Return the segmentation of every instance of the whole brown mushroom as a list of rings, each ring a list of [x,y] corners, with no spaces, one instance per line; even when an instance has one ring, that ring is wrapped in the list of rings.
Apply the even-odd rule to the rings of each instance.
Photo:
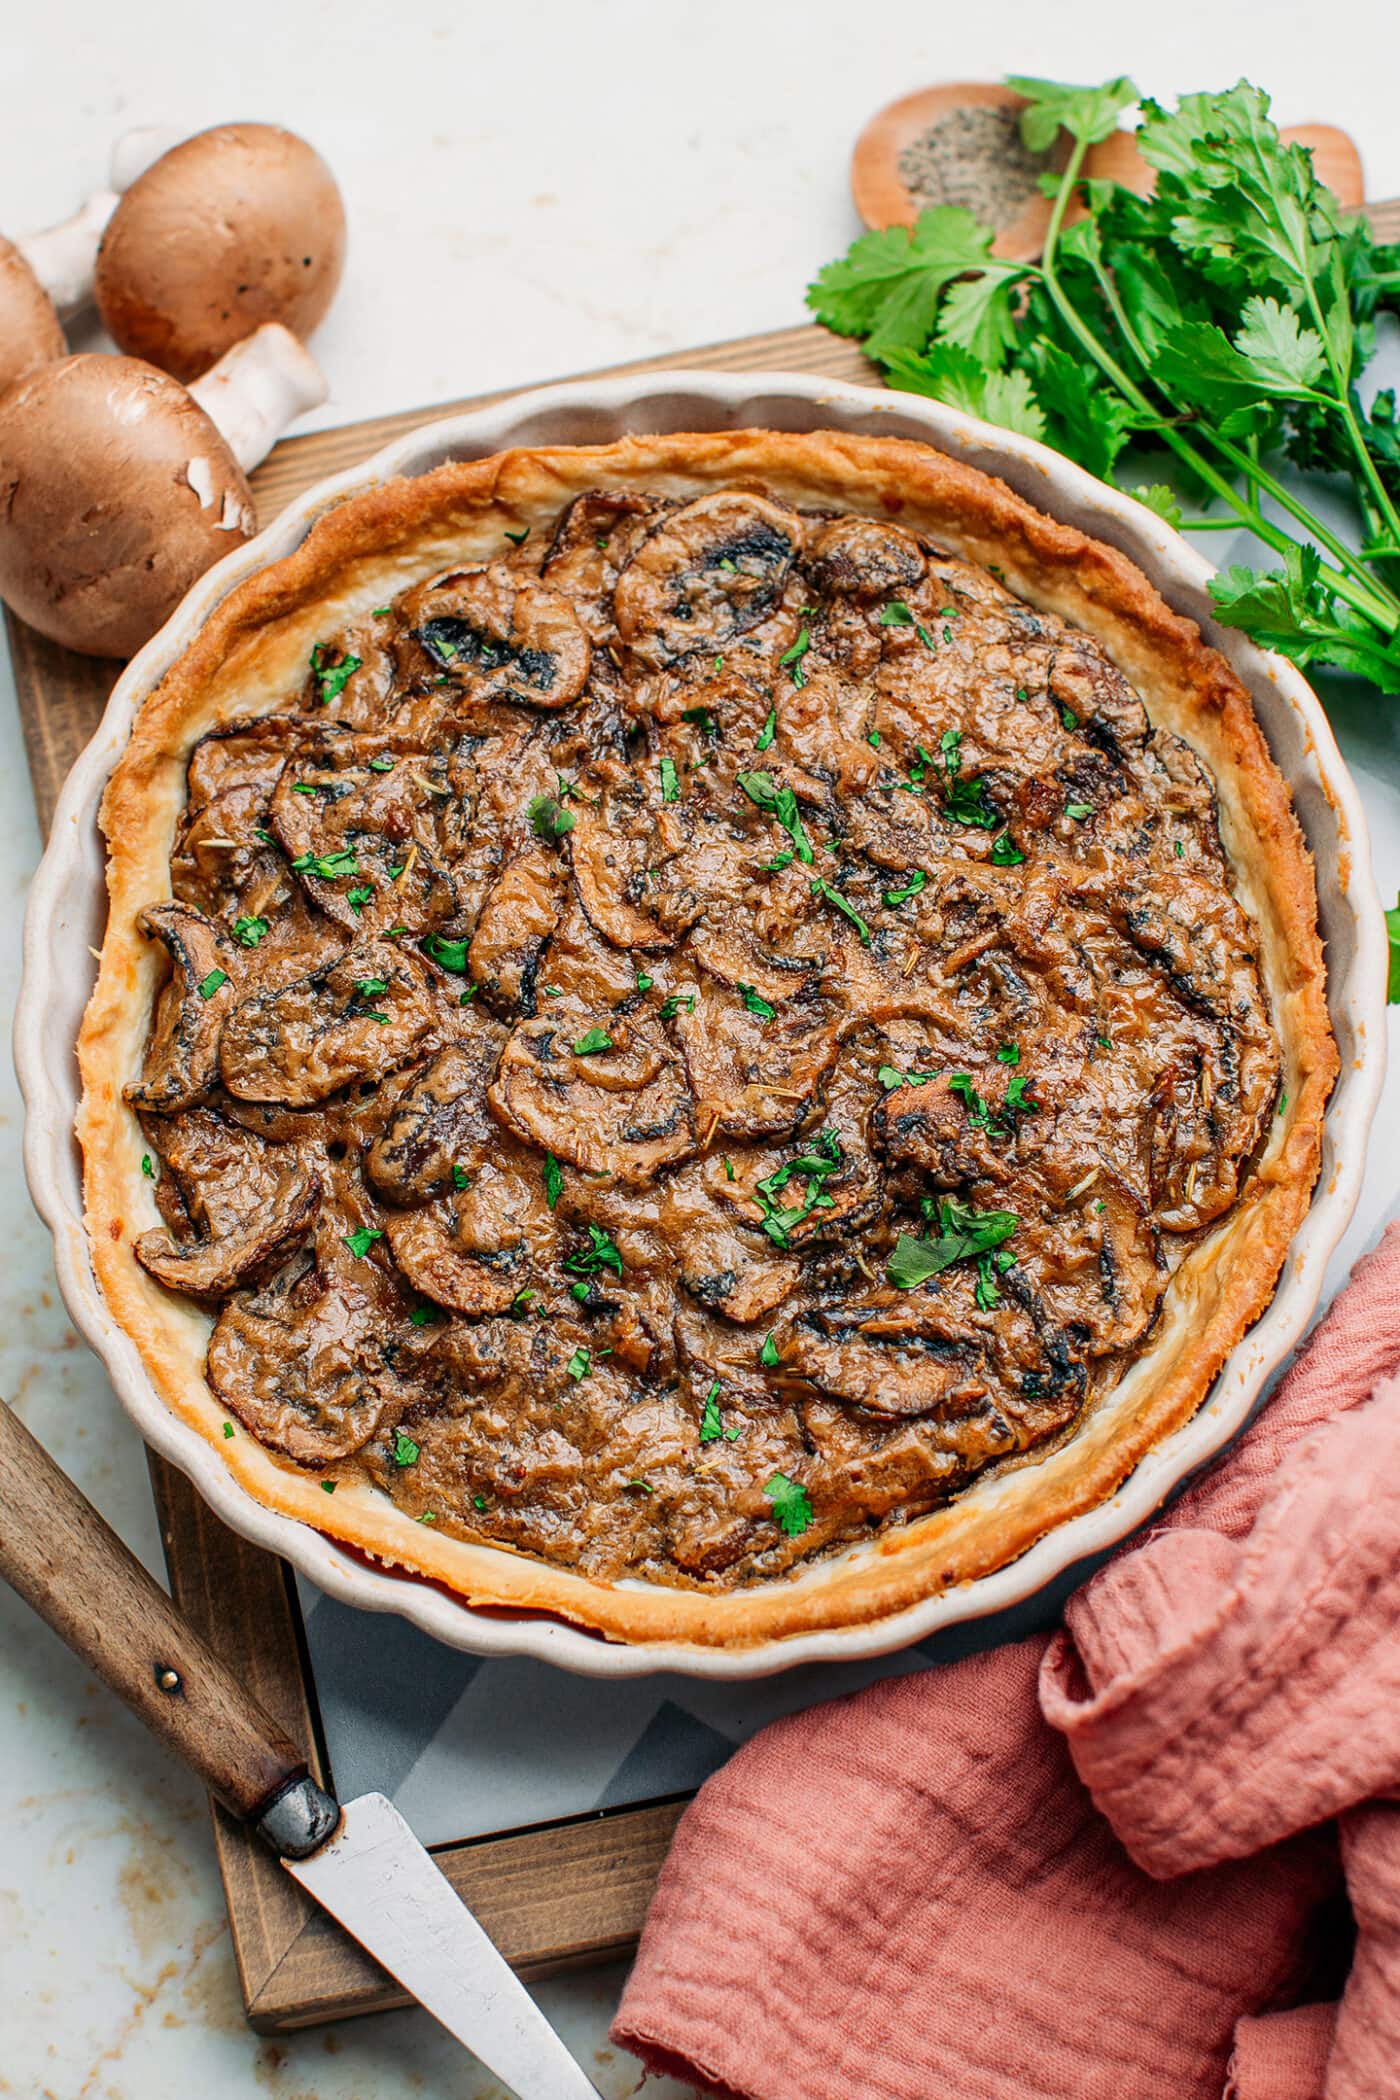
[[[150,638],[198,576],[257,529],[245,468],[261,458],[289,419],[325,397],[324,381],[305,349],[281,327],[267,326],[229,353],[191,391],[144,361],[87,353],[44,365],[0,395],[0,596],[37,631],[84,654],[129,656]]]
[[[208,368],[222,353],[263,323],[275,320],[303,338],[323,319],[339,283],[345,250],[345,215],[334,177],[311,145],[288,131],[258,122],[221,125],[191,137],[164,154],[130,186],[106,227],[97,261],[96,295],[101,319],[120,349],[187,381]]]
[[[55,306],[20,249],[0,235],[0,391],[43,364],[65,356],[66,342]]]

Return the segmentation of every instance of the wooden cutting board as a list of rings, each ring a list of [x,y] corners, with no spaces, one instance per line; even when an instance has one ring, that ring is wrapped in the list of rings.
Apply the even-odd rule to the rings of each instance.
[[[436,1849],[438,1863],[514,1964],[529,1976],[625,1952],[634,1942],[682,1805],[672,1802]],[[222,1526],[176,1470],[153,1455],[151,1469],[173,1595],[202,1635],[237,1669],[260,1702],[303,1744],[317,1776],[325,1776],[315,1688],[308,1670],[294,1585],[284,1565]],[[248,2017],[260,2031],[276,2032],[405,2003],[403,1993],[326,1914],[309,1902],[257,1842],[216,1808],[214,1831]],[[121,664],[76,656],[41,638],[7,613],[6,622],[35,797],[45,833],[66,773],[97,726]],[[426,421],[510,397],[511,390],[391,415],[284,441],[251,479],[262,525],[311,484],[347,468]],[[812,324],[609,368],[606,377],[683,367],[734,373],[782,370],[867,384],[877,377],[857,348]],[[1400,241],[1400,200],[1369,208],[1379,238]]]

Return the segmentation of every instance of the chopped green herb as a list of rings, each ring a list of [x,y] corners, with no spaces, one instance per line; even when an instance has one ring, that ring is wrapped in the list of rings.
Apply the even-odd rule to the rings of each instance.
[[[362,996],[375,996],[387,990],[387,980],[377,977],[371,977],[355,981],[355,991]]]
[[[903,1072],[887,1064],[882,1064],[877,1070],[877,1077],[882,1087],[887,1093],[906,1085],[918,1088],[935,1078],[937,1074],[922,1072]]]
[[[371,617],[376,619],[387,617],[390,613],[392,608],[386,605],[372,610]]]
[[[804,827],[793,789],[786,785],[778,787],[767,771],[750,771],[737,774],[737,785],[754,805],[771,816],[788,831],[799,859],[805,864],[811,864],[813,857],[812,848]]]
[[[763,1491],[772,1506],[774,1520],[786,1536],[795,1537],[804,1533],[812,1523],[812,1506],[806,1490],[783,1473],[775,1472],[766,1483]]]
[[[1002,830],[993,842],[989,856],[993,865],[1002,866],[1014,866],[1022,864],[1025,859],[1025,855],[1010,838],[1008,831]]]
[[[1112,1043],[1111,1039],[1108,1035],[1100,1033],[1096,1035],[1095,1041],[1098,1046],[1106,1050],[1112,1050]]]
[[[775,873],[781,872],[792,864],[797,855],[791,850],[783,850],[762,866],[761,872]]]
[[[997,1248],[1014,1234],[1020,1222],[1017,1214],[1001,1211],[978,1213],[948,1197],[937,1201],[938,1238],[934,1239],[901,1233],[885,1269],[888,1281],[897,1289],[912,1289],[960,1261],[979,1258]]]
[[[1074,801],[1065,803],[1064,814],[1074,820],[1080,821],[1094,814],[1094,808],[1092,804]]]
[[[468,1188],[470,1184],[470,1175],[467,1169],[455,1162],[451,1169],[451,1177],[454,1188],[460,1191]]]
[[[504,536],[513,544],[517,546],[523,545],[529,536],[530,528],[529,527],[518,530],[504,529]]]
[[[659,772],[661,792],[663,803],[676,803],[679,799],[679,785],[675,763],[669,756],[662,756],[659,765]]]
[[[474,1507],[479,1511],[485,1511],[488,1506],[487,1498],[479,1493],[474,1495],[472,1499]]]
[[[886,890],[883,894],[883,901],[887,907],[893,908],[919,895],[925,887],[928,879],[924,870],[916,869],[907,878],[903,886],[895,889]]]
[[[572,1354],[565,1366],[566,1374],[575,1381],[581,1381],[589,1375],[591,1368],[591,1357],[589,1349],[581,1344]]]
[[[264,843],[270,846],[277,846],[279,842],[274,834],[263,827],[254,827],[254,836]]]
[[[652,1484],[641,1478],[633,1478],[625,1481],[625,1488],[634,1489],[649,1495],[653,1494],[654,1490]]]
[[[775,1367],[779,1362],[779,1355],[773,1334],[770,1330],[758,1352],[758,1362],[765,1367]]]
[[[809,1149],[783,1165],[755,1185],[755,1197],[762,1211],[761,1228],[772,1243],[781,1249],[787,1248],[791,1232],[817,1209],[833,1207],[834,1201],[825,1191],[823,1182],[843,1165],[844,1157],[837,1132],[829,1127],[822,1132]],[[781,1206],[775,1199],[794,1177],[805,1179],[806,1187],[802,1204],[795,1206]]]
[[[383,1230],[361,1226],[349,1235],[342,1236],[342,1242],[356,1259],[362,1259],[366,1257],[372,1244],[384,1237]]]
[[[420,1328],[435,1322],[443,1317],[441,1310],[436,1306],[424,1303],[414,1307],[409,1314],[411,1324]]]
[[[738,573],[736,563],[730,557],[721,557],[716,564],[723,571],[730,573]]]
[[[531,1288],[522,1288],[512,1300],[510,1310],[516,1317],[521,1317],[528,1313],[531,1305],[539,1301],[540,1294]]]
[[[325,855],[316,855],[308,852],[294,858],[291,865],[295,871],[313,874],[318,880],[331,881],[359,872],[355,850],[346,848]]]
[[[699,1441],[702,1445],[717,1440],[722,1436],[723,1428],[719,1398],[721,1387],[720,1380],[715,1380],[705,1398],[699,1431]]]
[[[427,936],[420,943],[423,952],[442,969],[450,974],[465,975],[468,968],[468,942],[464,939],[454,940],[435,933]]]
[[[639,973],[635,981],[635,988],[640,993],[644,993],[652,987],[654,980],[649,974]]]
[[[566,1258],[563,1265],[566,1270],[576,1275],[592,1275],[605,1268],[612,1269],[620,1278],[623,1273],[622,1255],[608,1232],[590,1223],[586,1228],[589,1242],[587,1248],[577,1251]]]
[[[255,948],[269,930],[269,921],[264,917],[245,915],[235,921],[232,929],[234,937],[240,944],[249,949]]]
[[[779,659],[780,666],[788,669],[793,685],[800,689],[805,686],[806,678],[802,663],[811,646],[811,630],[805,625],[800,628],[798,640]]]
[[[726,1155],[721,1158],[725,1176],[727,1181],[733,1183],[735,1179],[735,1172],[731,1158]]]
[[[347,893],[346,900],[358,915],[373,898],[374,890],[372,885],[363,884],[351,888]]]
[[[743,1005],[746,1010],[766,1021],[776,1017],[776,1008],[750,985],[739,981],[737,988]]]
[[[226,1439],[231,1439],[235,1434],[233,1424],[225,1420],[223,1424],[223,1434]]]
[[[723,667],[725,660],[723,654],[716,654],[713,660],[713,670],[718,673]]]
[[[334,1494],[336,1487],[335,1481],[322,1480],[320,1483],[322,1490],[329,1494]]]
[[[395,766],[395,759],[387,754],[379,754],[368,761],[368,769],[381,773],[387,773],[393,771]]]
[[[557,1160],[552,1153],[546,1152],[543,1170],[543,1179],[548,1209],[552,1212],[555,1208],[564,1186],[562,1170]]]
[[[206,1001],[212,998],[228,979],[227,972],[219,968],[214,968],[199,983],[198,990],[201,998]]]
[[[543,840],[562,838],[575,827],[576,819],[555,796],[543,792],[532,797],[527,806],[527,814],[536,838]]]
[[[605,1030],[595,1027],[585,1032],[583,1036],[575,1040],[572,1046],[575,1055],[582,1057],[600,1054],[613,1048],[612,1039]]]
[[[313,795],[322,791],[320,784],[293,782],[292,791],[304,795]]]
[[[361,667],[361,659],[353,655],[345,655],[337,665],[326,665],[324,646],[318,644],[311,652],[310,665],[317,681],[319,702],[324,706],[328,705],[340,695],[353,672]]]
[[[417,1520],[420,1524],[430,1525],[436,1522],[436,1512],[428,1511],[420,1514]]]
[[[141,1170],[143,1176],[150,1179],[156,1179],[156,1171],[149,1152],[142,1155]]]
[[[1174,841],[1174,850],[1176,857],[1184,857],[1185,849],[1182,840],[1178,839]]]
[[[1020,1061],[1020,1050],[1018,1045],[1014,1043],[1006,1043],[1000,1046],[996,1054],[998,1062],[1015,1067]]]
[[[1285,1113],[1288,1102],[1288,1095],[1286,1090],[1281,1093],[1275,1114],[1280,1117]]]
[[[665,999],[660,1009],[660,1018],[671,1019],[683,1006],[688,1014],[694,1011],[696,1000],[695,995],[672,994]]]
[[[943,808],[954,821],[976,828],[994,830],[1001,824],[1001,817],[988,800],[985,780],[979,775],[965,779],[961,777],[961,730],[949,728],[939,740],[944,775]]]
[[[776,728],[776,710],[771,708],[755,743],[755,751],[762,752],[766,750],[773,744]]]
[[[682,711],[682,719],[693,724],[703,734],[710,737],[718,736],[718,726],[712,710],[702,705]]]
[[[396,1431],[393,1453],[394,1463],[401,1468],[407,1468],[417,1463],[420,1455],[420,1445],[402,1431]]]
[[[926,648],[933,650],[935,645],[926,627],[917,621],[909,607],[902,600],[890,600],[882,609],[878,619],[880,624],[889,627],[913,627]]]
[[[866,740],[869,745],[875,748],[879,748],[881,743],[881,736],[878,730],[874,729],[869,732]]]
[[[872,938],[870,928],[855,908],[836,887],[817,876],[810,882],[810,893],[814,896],[819,896],[836,908],[855,926],[862,945],[870,946]]]

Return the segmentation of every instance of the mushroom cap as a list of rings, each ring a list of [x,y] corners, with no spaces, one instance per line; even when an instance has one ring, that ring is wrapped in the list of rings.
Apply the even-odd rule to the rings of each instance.
[[[85,654],[130,656],[155,632],[199,575],[256,530],[251,494],[245,476],[212,421],[178,383],[140,360],[84,353],[47,364],[0,395],[0,594],[21,618],[50,638]]]
[[[11,242],[0,235],[0,392],[44,363],[64,357],[67,347],[56,309],[22,252]]]
[[[314,149],[298,136],[275,126],[246,123],[217,126],[182,142],[157,160],[123,196],[103,235],[96,268],[96,298],[103,323],[122,351],[147,359],[182,380],[192,380],[265,321],[280,322],[298,336],[306,337],[324,317],[339,284],[345,249],[345,214],[335,179]]]

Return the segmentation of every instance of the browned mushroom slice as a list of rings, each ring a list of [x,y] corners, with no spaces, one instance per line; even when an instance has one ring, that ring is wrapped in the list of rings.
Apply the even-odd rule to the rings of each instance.
[[[437,856],[433,831],[436,803],[450,798],[444,758],[391,748],[383,740],[357,738],[341,746],[319,747],[292,758],[280,780],[270,807],[270,822],[308,894],[325,913],[352,934],[391,922],[417,934],[441,925],[456,911],[456,892]]]
[[[162,1228],[138,1236],[132,1248],[140,1264],[166,1288],[205,1298],[220,1298],[242,1284],[262,1278],[282,1262],[302,1243],[315,1221],[321,1203],[322,1185],[317,1176],[290,1172],[281,1179],[271,1199],[224,1236],[181,1243]]]
[[[261,1442],[307,1466],[329,1463],[361,1449],[383,1420],[403,1404],[408,1392],[394,1371],[396,1291],[390,1293],[380,1272],[364,1263],[365,1281],[341,1272],[330,1286],[314,1269],[295,1275],[286,1270],[261,1292],[241,1292],[226,1305],[210,1338],[207,1378],[220,1403]]]
[[[637,979],[642,962],[629,951],[618,949],[597,932],[585,913],[575,893],[568,893],[564,909],[536,973],[536,1010],[550,1011],[554,1000],[565,996],[587,1008],[617,1008],[638,998]]]
[[[399,646],[400,669],[412,677],[443,676],[462,686],[473,703],[505,702],[550,711],[566,707],[585,690],[592,647],[568,597],[503,562],[486,567],[459,571],[430,583],[404,601],[404,615],[411,624]]]
[[[1050,1213],[1045,1223],[1026,1217],[1011,1246],[1027,1271],[1036,1274],[1047,1319],[1059,1330],[1073,1335],[1077,1346],[1088,1356],[1103,1356],[1133,1347],[1155,1319],[1165,1281],[1155,1230],[1141,1197],[1104,1162],[1085,1159],[1074,1189],[1075,1202]]]
[[[949,1420],[986,1414],[989,1386],[981,1350],[964,1338],[946,1338],[926,1329],[877,1338],[868,1331],[879,1309],[878,1299],[871,1304],[849,1303],[814,1309],[798,1317],[783,1340],[783,1366],[834,1397],[872,1413],[896,1416],[938,1415]],[[1001,1449],[1012,1449],[1016,1439],[1005,1423]]]
[[[136,1106],[167,1112],[191,1106],[205,1096],[218,1077],[219,1036],[238,995],[232,976],[236,965],[218,930],[197,910],[174,902],[146,908],[137,919],[141,931],[165,945],[173,969],[157,1000],[141,1078],[124,1089],[125,1097]]]
[[[300,741],[306,725],[295,715],[275,713],[264,716],[241,718],[210,731],[195,744],[188,761],[187,774],[188,804],[194,809],[230,787],[255,786],[269,799],[281,772],[289,748]]]
[[[468,952],[468,968],[491,1006],[505,1014],[534,1010],[536,976],[542,949],[556,926],[561,906],[561,871],[558,857],[537,846],[509,861],[486,897],[477,920]]]
[[[740,993],[726,995],[711,987],[702,992],[689,1012],[683,1005],[673,1017],[694,1096],[697,1130],[754,1140],[779,1138],[798,1129],[821,1110],[821,1082],[835,1061],[840,1012],[833,1002],[819,997],[798,998],[781,1005],[769,1016],[750,1010]]]
[[[219,1066],[227,1091],[242,1099],[307,1108],[355,1082],[373,1083],[409,1060],[432,1030],[436,1016],[430,977],[423,961],[399,942],[369,941],[280,990],[251,997],[235,1010],[223,1032]]]
[[[412,1285],[435,1303],[465,1314],[482,1315],[506,1311],[528,1279],[532,1268],[531,1221],[544,1208],[538,1175],[511,1161],[500,1163],[483,1158],[469,1176],[467,1188],[446,1194],[428,1207],[389,1216],[386,1229],[393,1260]]]
[[[639,545],[620,576],[614,597],[618,630],[639,662],[654,669],[694,651],[722,651],[728,642],[758,625],[778,607],[801,540],[803,525],[795,512],[764,497],[723,489],[701,497],[667,514]]]
[[[1099,649],[1058,646],[1049,661],[1047,684],[1049,693],[1058,710],[1068,709],[1083,735],[1104,744],[1112,756],[1121,760],[1142,751],[1153,735],[1144,705],[1125,678]]]
[[[700,1305],[739,1325],[748,1325],[771,1317],[801,1281],[801,1267],[794,1261],[758,1256],[736,1230],[716,1220],[702,1229],[690,1231],[676,1242],[675,1251],[680,1283]]]
[[[673,946],[676,936],[663,929],[645,910],[648,885],[648,867],[656,855],[652,816],[644,810],[633,812],[629,823],[622,810],[605,810],[601,815],[580,811],[566,841],[575,885],[582,907],[593,926],[617,948],[660,950]]]
[[[645,529],[651,506],[644,497],[624,491],[593,490],[576,497],[560,515],[541,572],[541,580],[569,596],[595,644],[604,641],[614,630],[612,594],[620,568]]]
[[[976,1106],[979,1098],[985,1103],[996,1082],[992,1073],[976,1069],[966,1074],[969,1092],[950,1088],[947,1075],[937,1075],[922,1085],[907,1084],[886,1093],[876,1106],[871,1119],[871,1137],[893,1165],[915,1167],[935,1189],[954,1190],[976,1182],[1005,1181],[1010,1170],[1007,1153],[997,1147]],[[993,1101],[1000,1100],[1002,1090],[992,1093]]]
[[[170,861],[173,897],[213,918],[221,914],[230,892],[240,892],[262,872],[273,875],[281,865],[278,857],[257,834],[265,824],[266,790],[251,783],[224,788],[209,801],[187,809],[179,825]]]
[[[870,602],[880,598],[901,597],[918,588],[926,573],[926,559],[916,538],[900,526],[848,515],[820,526],[810,537],[805,567],[818,591]]]
[[[499,1131],[486,1107],[486,1088],[495,1067],[499,1049],[498,1030],[481,1024],[465,1043],[454,1044],[431,1059],[399,1096],[387,1124],[368,1149],[364,1162],[365,1176],[377,1194],[386,1201],[407,1207],[424,1203],[450,1190],[461,1176],[476,1173],[489,1150],[500,1145]]]
[[[142,1113],[142,1128],[163,1167],[155,1188],[157,1204],[178,1238],[194,1233],[202,1239],[220,1239],[236,1231],[245,1220],[270,1203],[288,1171],[287,1160],[277,1147],[217,1109],[198,1106],[169,1114]],[[320,1129],[307,1133],[314,1144],[321,1139]]]
[[[708,974],[733,988],[746,985],[770,1002],[790,1001],[810,990],[829,957],[822,929],[812,923],[809,878],[799,870],[777,878],[766,890],[748,890],[741,901],[727,910],[710,911],[692,933],[688,949]]]
[[[495,1113],[523,1139],[592,1174],[612,1174],[625,1183],[649,1181],[663,1166],[687,1155],[695,1146],[693,1104],[682,1064],[658,1026],[649,1020],[607,1013],[523,1021],[507,1040],[488,1098]]]

